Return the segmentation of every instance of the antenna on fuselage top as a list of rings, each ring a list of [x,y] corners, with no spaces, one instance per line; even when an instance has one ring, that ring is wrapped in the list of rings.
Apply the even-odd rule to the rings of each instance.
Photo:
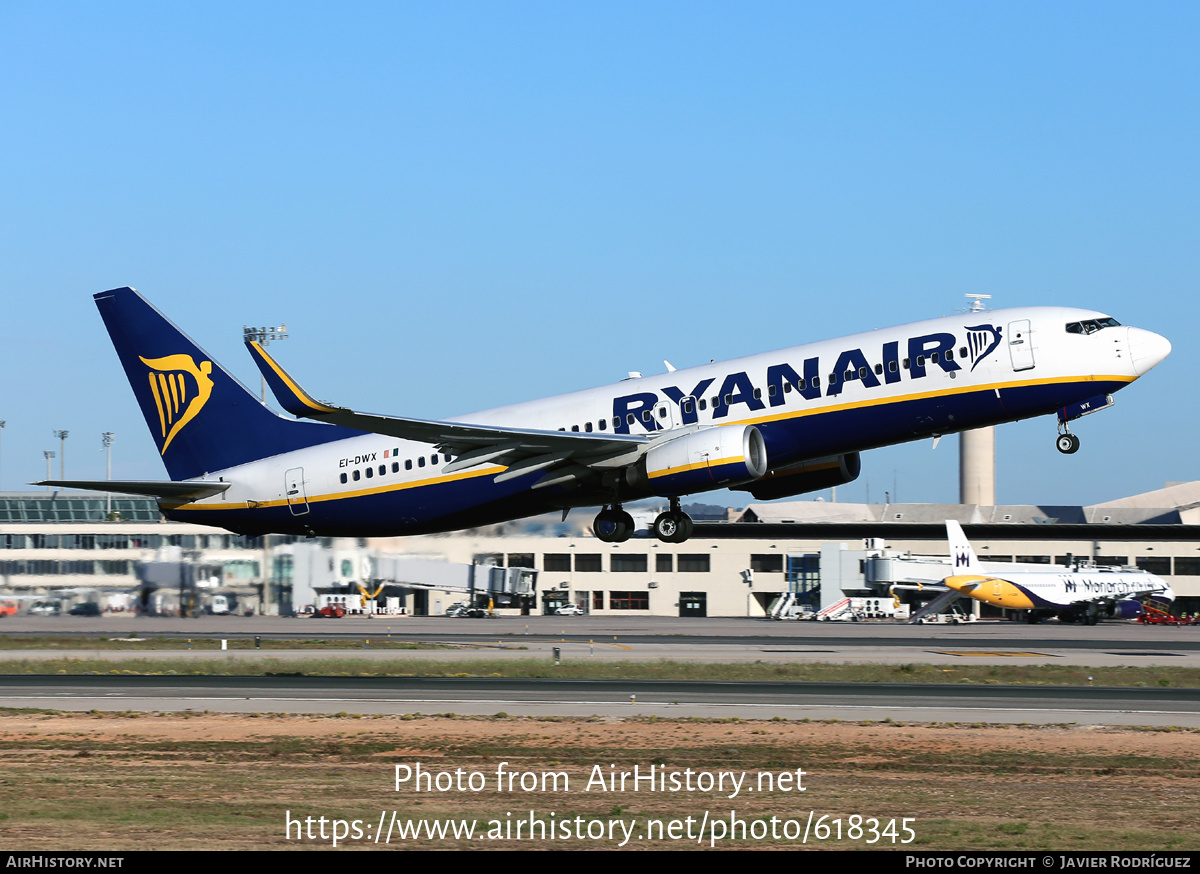
[[[991,294],[981,294],[967,293],[963,295],[972,301],[967,311],[973,313],[986,311],[986,306],[982,301],[991,299]]]

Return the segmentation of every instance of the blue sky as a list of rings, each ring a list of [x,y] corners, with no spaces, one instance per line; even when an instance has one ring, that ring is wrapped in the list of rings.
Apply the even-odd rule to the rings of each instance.
[[[964,306],[964,292],[992,293],[997,307],[1049,303],[1096,308],[1171,338],[1173,357],[1118,397],[1115,408],[1078,423],[1083,449],[1068,459],[1054,451],[1051,418],[999,428],[998,500],[1007,503],[1089,503],[1196,478],[1195,293],[1200,276],[1199,7],[1189,3],[119,3],[5,3],[0,9],[0,278],[4,315],[0,322],[0,488],[42,478],[53,429],[68,429],[67,476],[103,478],[100,432],[115,431],[114,478],[165,476],[92,303],[93,292],[134,285],[237,376],[257,386],[257,373],[240,343],[241,325],[287,323],[292,337],[271,348],[315,395],[364,410],[437,418],[614,381],[629,371],[685,366],[944,314]],[[901,500],[954,501],[958,493],[955,439],[870,452],[860,481],[838,491],[843,500],[879,499],[895,480]]]

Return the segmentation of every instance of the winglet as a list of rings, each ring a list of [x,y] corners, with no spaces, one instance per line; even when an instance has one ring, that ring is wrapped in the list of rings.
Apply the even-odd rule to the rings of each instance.
[[[286,411],[298,417],[319,418],[324,414],[343,412],[340,408],[328,406],[315,400],[294,381],[266,352],[258,341],[248,340],[246,345],[278,401]]]
[[[966,537],[960,524],[954,520],[946,520],[948,542],[955,575],[966,574],[978,574],[982,572],[979,562],[974,551]]]

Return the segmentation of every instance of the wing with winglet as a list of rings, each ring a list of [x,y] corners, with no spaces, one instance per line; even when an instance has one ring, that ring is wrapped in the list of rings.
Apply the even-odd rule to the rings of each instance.
[[[450,474],[488,462],[508,468],[495,478],[502,481],[542,470],[547,472],[534,488],[579,480],[601,470],[618,468],[634,463],[652,444],[647,436],[553,431],[512,428],[361,413],[315,400],[255,341],[247,341],[246,345],[282,407],[293,415],[354,429],[433,445],[454,458],[442,470]]]

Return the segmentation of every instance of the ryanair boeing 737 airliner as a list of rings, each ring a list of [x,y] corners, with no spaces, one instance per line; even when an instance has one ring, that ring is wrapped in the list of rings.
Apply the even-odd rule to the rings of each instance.
[[[367,414],[316,401],[255,341],[246,344],[282,407],[296,419],[274,413],[130,287],[101,292],[95,300],[172,481],[168,482],[53,481],[40,484],[155,496],[167,518],[220,527],[237,533],[377,536],[443,532],[576,507],[602,506],[593,527],[601,541],[622,542],[633,534],[633,521],[621,503],[653,495],[670,499],[670,509],[655,520],[652,533],[665,542],[683,542],[693,529],[678,500],[690,493],[732,487],[764,501],[823,489],[856,479],[862,450],[1037,416],[1057,414],[1059,450],[1073,454],[1080,444],[1067,423],[1112,404],[1112,395],[1164,360],[1172,348],[1165,338],[1091,310],[1033,307],[956,315],[653,376],[440,421]]]

